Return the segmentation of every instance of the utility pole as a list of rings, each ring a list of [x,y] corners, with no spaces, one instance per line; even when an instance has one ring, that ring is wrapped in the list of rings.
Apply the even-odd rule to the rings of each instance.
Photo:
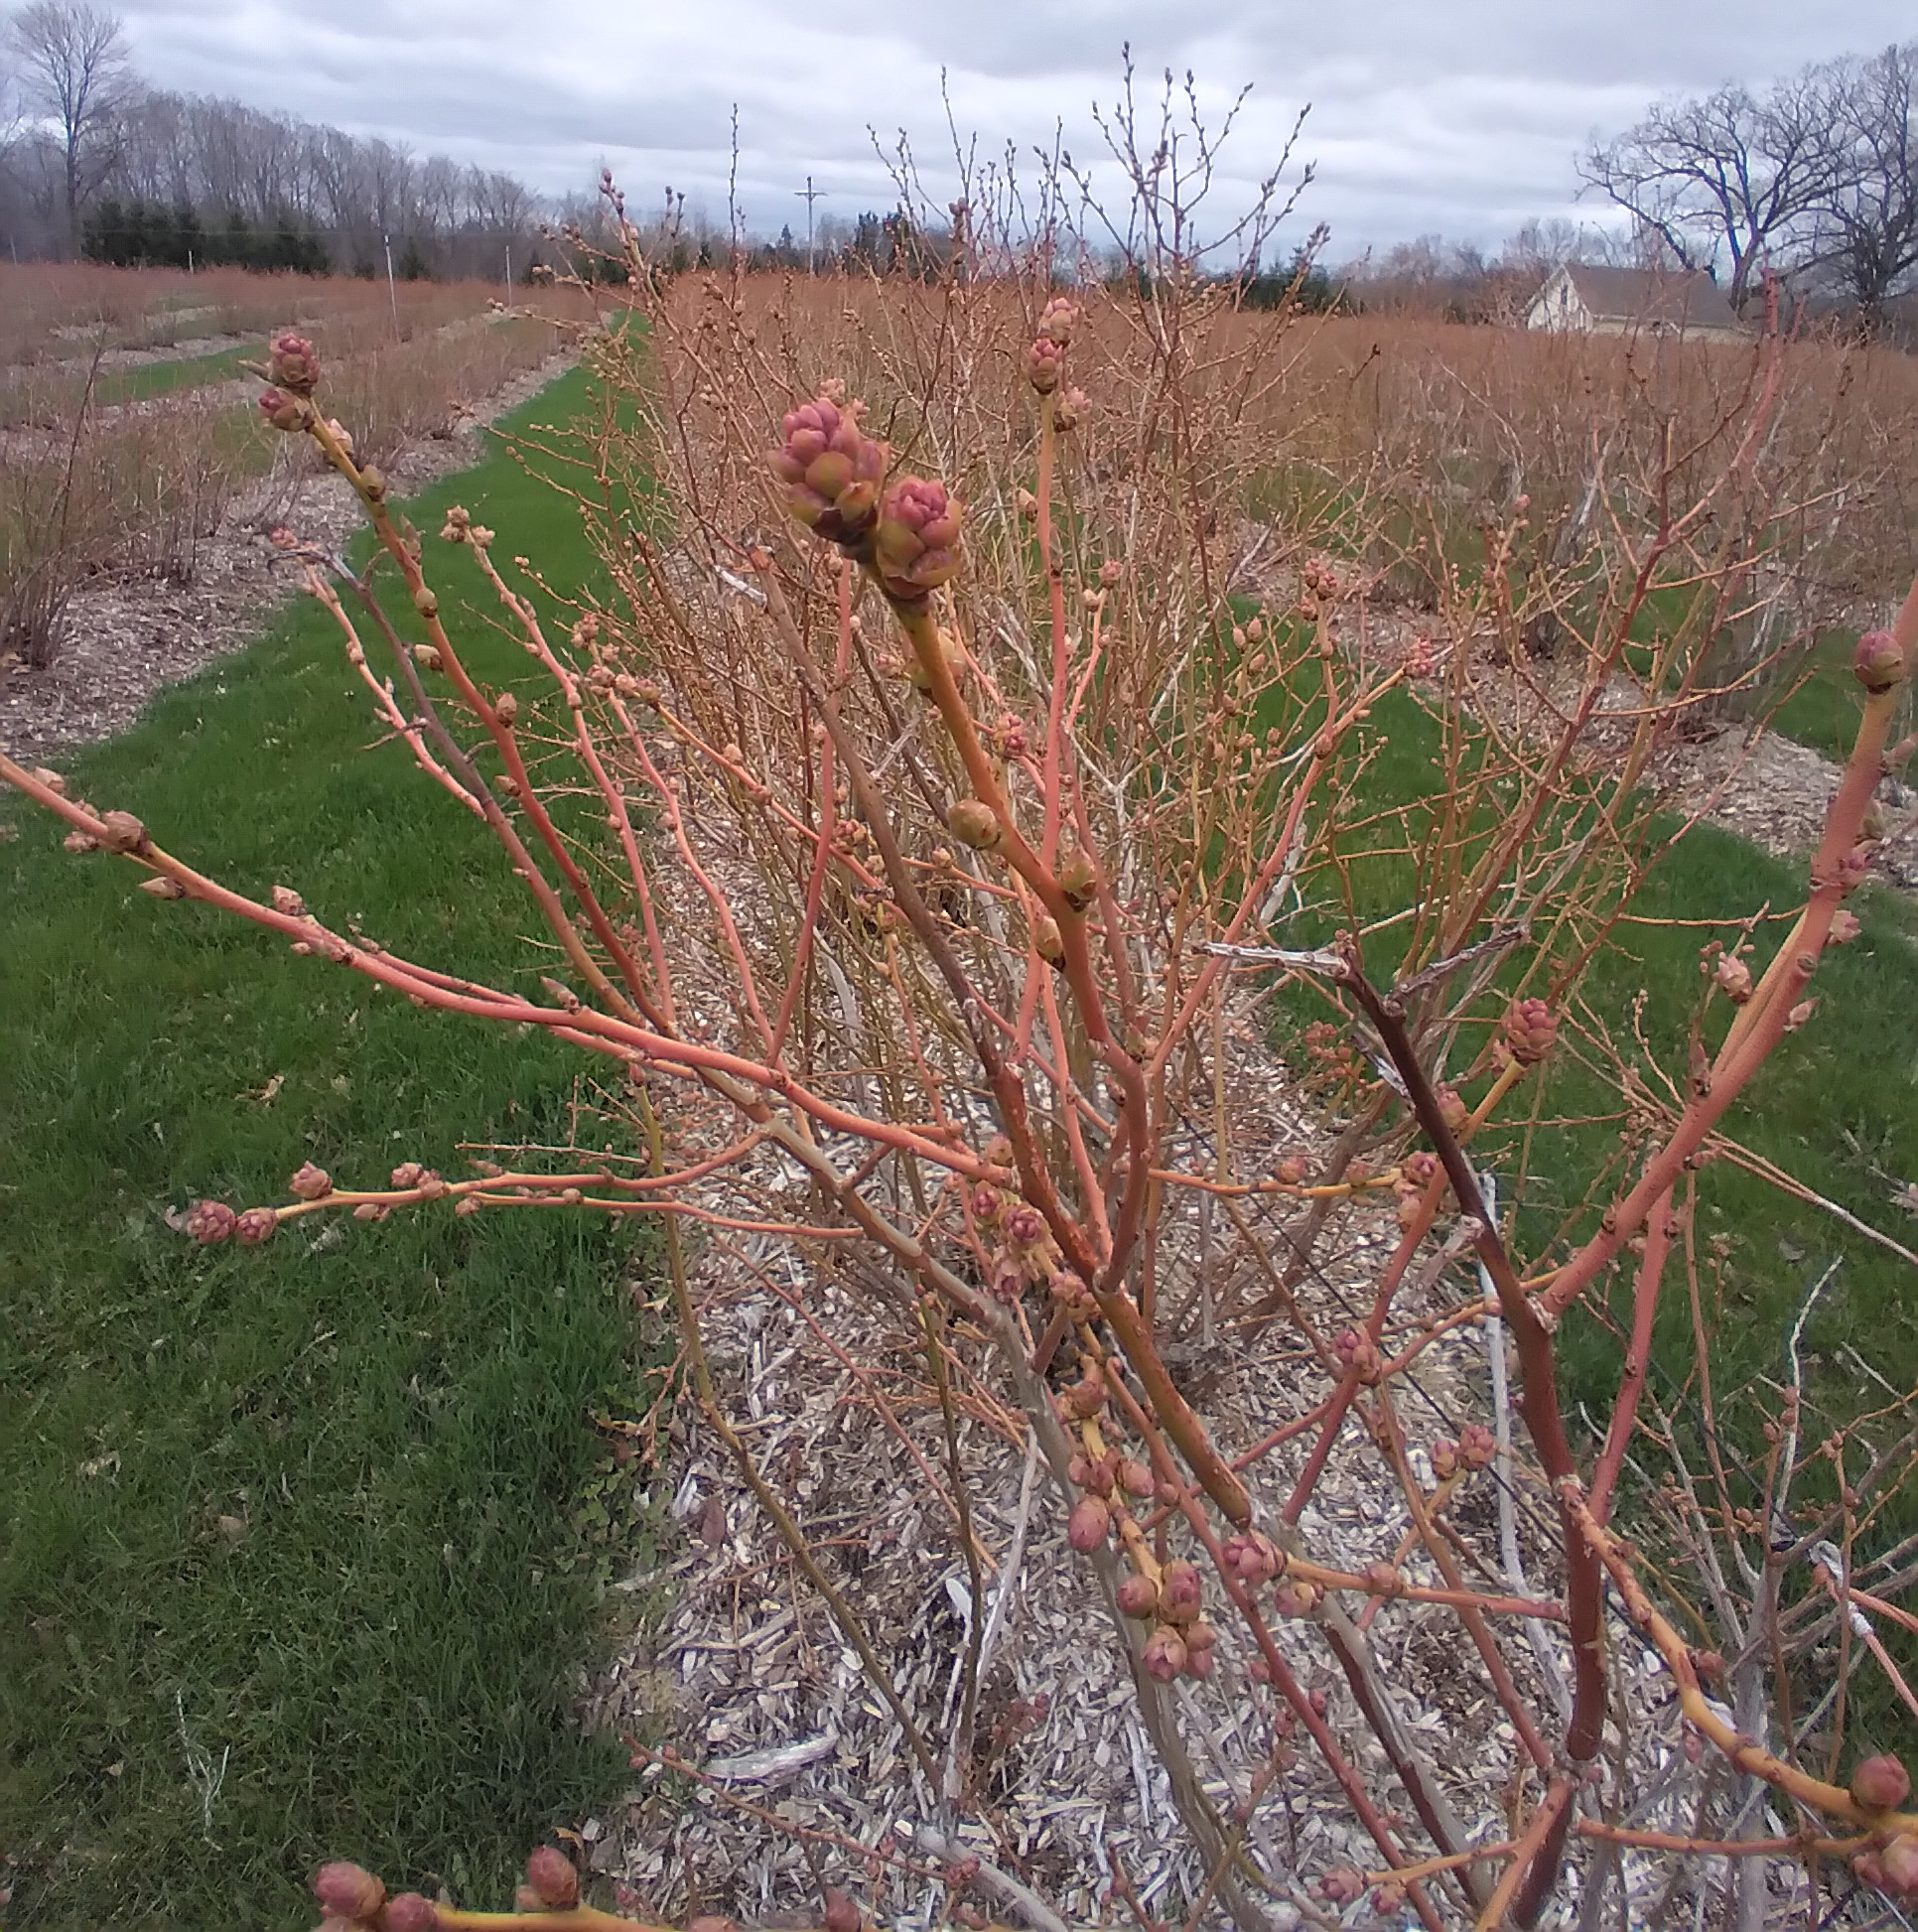
[[[392,312],[396,338],[400,329],[394,269],[390,243],[390,234],[382,232],[382,240],[387,274],[389,285],[389,296]]]
[[[821,191],[814,188],[812,176],[808,173],[805,190],[794,192],[795,198],[805,200],[807,207],[807,268],[809,278],[814,272],[814,205],[817,200],[825,197],[831,191]]]

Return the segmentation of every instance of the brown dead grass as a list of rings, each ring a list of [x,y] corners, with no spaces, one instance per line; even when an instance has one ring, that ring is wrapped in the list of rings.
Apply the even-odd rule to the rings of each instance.
[[[1658,469],[1650,441],[1669,432],[1678,451],[1699,447],[1702,474],[1715,430],[1735,414],[1758,378],[1757,346],[1559,336],[1411,315],[1314,317],[1236,311],[1224,300],[1189,317],[1174,351],[1185,361],[1185,399],[1230,407],[1238,424],[1229,467],[1210,478],[1215,500],[1200,514],[1227,515],[1230,503],[1305,532],[1324,532],[1352,502],[1393,503],[1405,588],[1483,555],[1480,527],[1526,512],[1535,531],[1574,519],[1600,465],[1607,483]],[[1786,350],[1782,406],[1770,447],[1803,509],[1799,548],[1819,558],[1806,598],[1835,609],[1896,596],[1918,567],[1918,491],[1901,457],[1918,438],[1918,359],[1892,347],[1806,340]],[[1006,284],[1004,326],[985,370],[958,368],[943,351],[935,320],[948,292],[911,282],[766,276],[749,277],[747,299],[770,364],[801,369],[815,382],[838,376],[888,415],[888,434],[915,461],[898,425],[926,421],[933,388],[964,379],[987,411],[1011,408],[1019,396],[1019,361],[1046,290]],[[1089,391],[1091,437],[1111,444],[1181,435],[1177,419],[1135,404],[1123,423],[1103,404],[1099,367],[1135,361],[1153,323],[1140,308],[1105,301],[1090,305],[1076,378]],[[882,366],[913,366],[913,394],[876,387]],[[707,278],[686,278],[675,299],[690,320],[706,296]]]

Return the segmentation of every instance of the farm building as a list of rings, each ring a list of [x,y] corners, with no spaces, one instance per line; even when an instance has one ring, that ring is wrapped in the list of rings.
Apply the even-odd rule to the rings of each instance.
[[[1527,328],[1614,336],[1648,333],[1681,336],[1694,340],[1730,342],[1743,339],[1747,332],[1721,290],[1704,271],[1653,271],[1568,263],[1555,269],[1529,304],[1525,319]]]

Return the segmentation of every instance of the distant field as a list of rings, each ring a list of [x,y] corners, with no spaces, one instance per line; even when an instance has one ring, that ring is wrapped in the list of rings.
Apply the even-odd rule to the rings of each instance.
[[[249,407],[211,394],[261,358],[275,331],[296,327],[314,340],[326,367],[333,409],[351,416],[360,453],[382,463],[411,440],[450,433],[460,410],[548,359],[567,340],[564,297],[547,310],[501,313],[487,284],[405,284],[396,292],[358,279],[153,271],[0,264],[0,652],[43,667],[58,649],[62,610],[73,587],[102,571],[177,576],[191,569],[197,541],[217,525],[236,489],[268,465],[278,440]],[[94,362],[107,350],[224,340],[219,349],[117,366]],[[226,412],[216,429],[205,419],[214,407]]]

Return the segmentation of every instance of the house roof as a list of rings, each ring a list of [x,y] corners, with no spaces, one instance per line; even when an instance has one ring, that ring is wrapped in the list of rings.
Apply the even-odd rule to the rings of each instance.
[[[1564,267],[1576,295],[1593,319],[1652,326],[1740,330],[1744,327],[1722,291],[1704,271],[1659,271],[1570,263]]]

